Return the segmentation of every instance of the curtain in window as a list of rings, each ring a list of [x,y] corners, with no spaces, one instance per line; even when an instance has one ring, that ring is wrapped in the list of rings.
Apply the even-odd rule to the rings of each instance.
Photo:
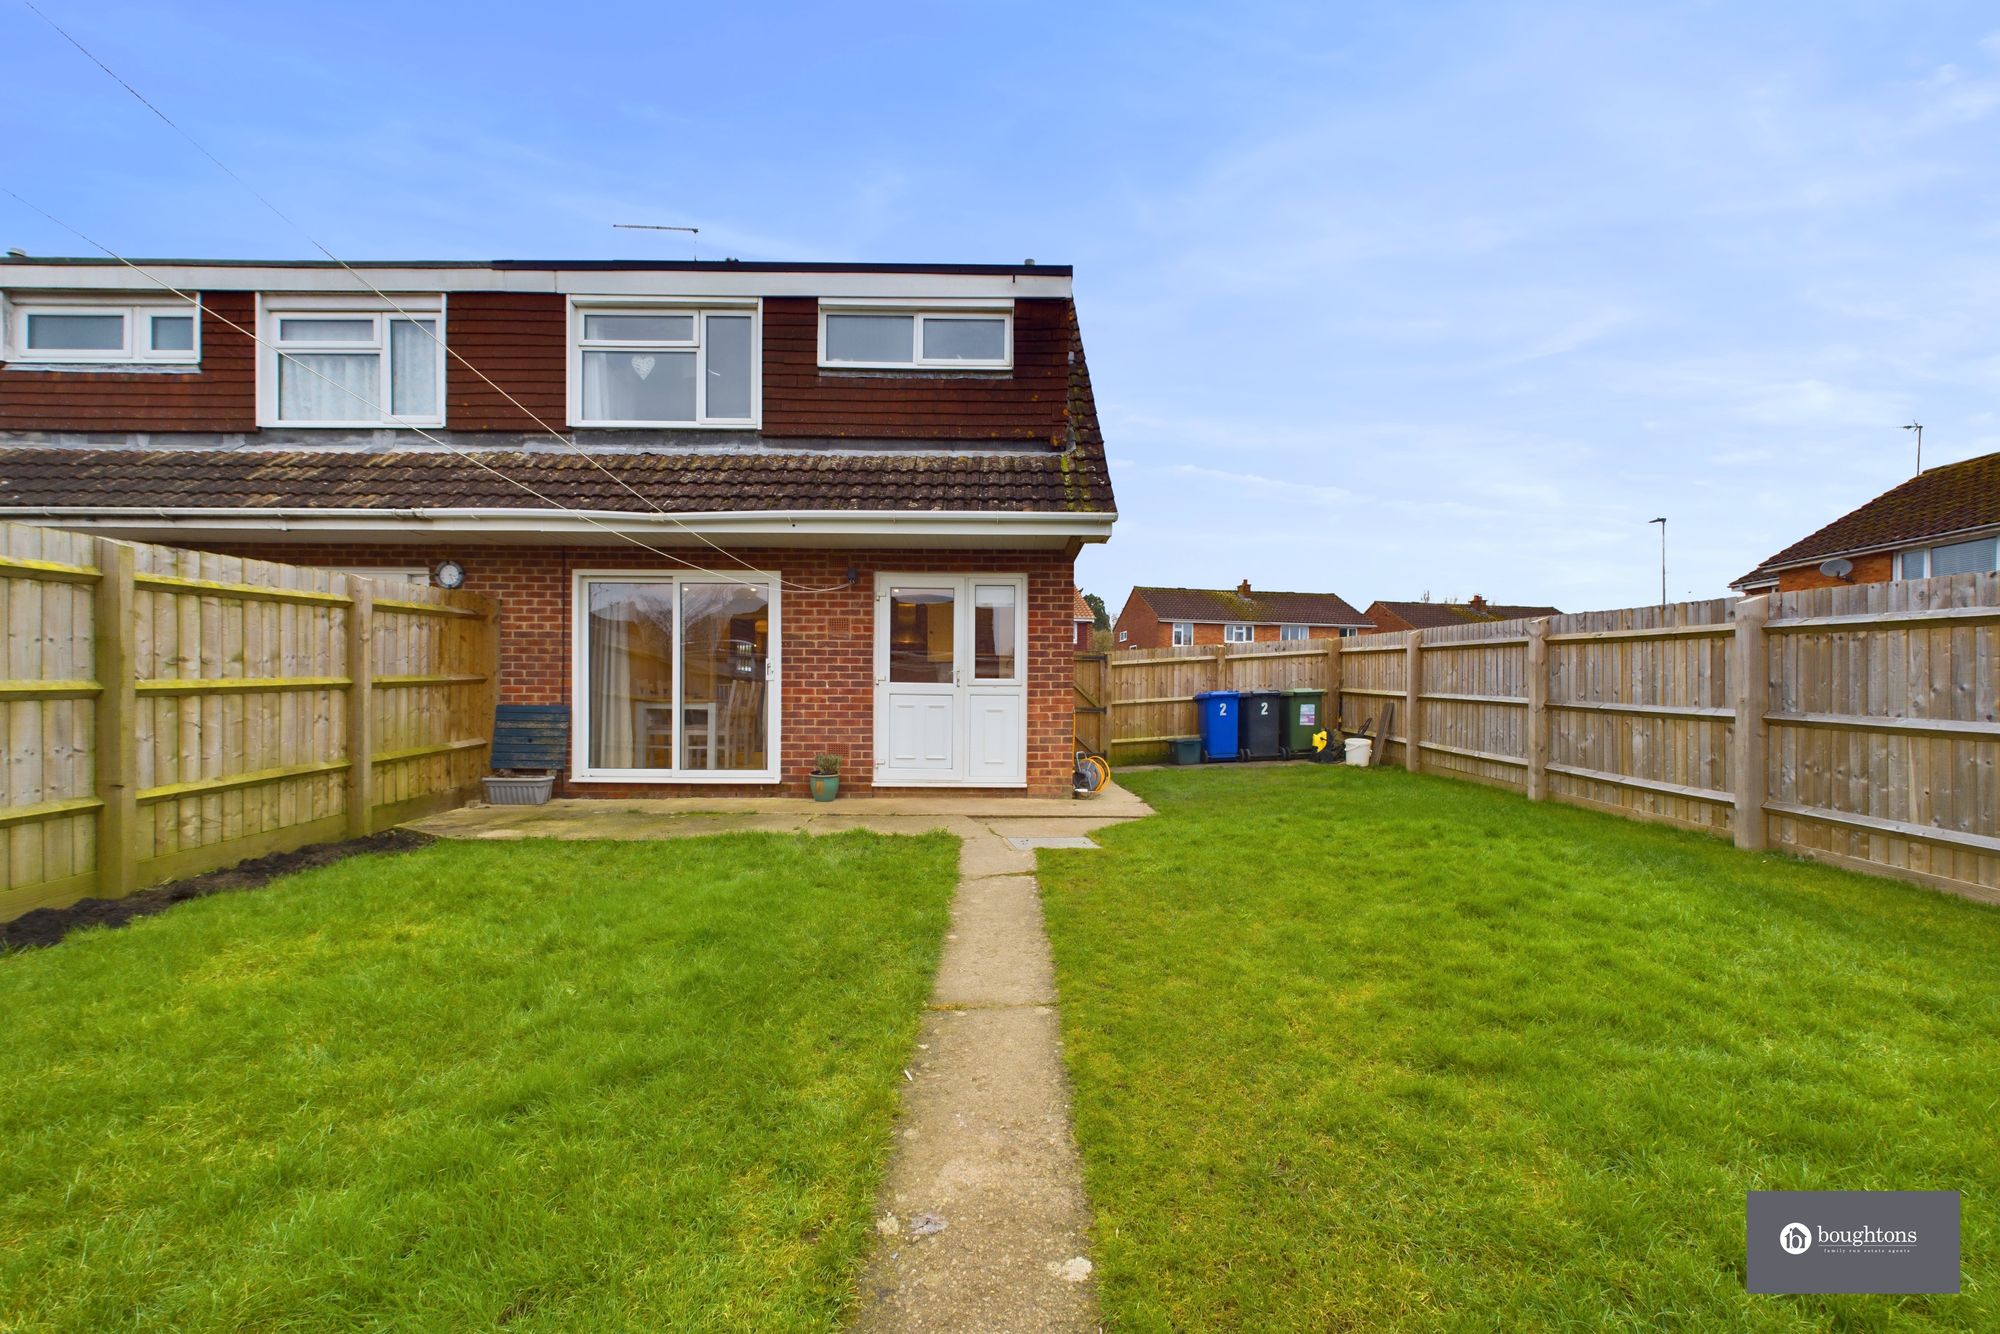
[[[378,385],[380,358],[375,352],[363,354],[337,353],[287,353],[280,356],[279,387],[279,416],[281,420],[311,422],[380,421],[383,409]]]
[[[438,417],[437,388],[437,362],[440,350],[434,337],[435,326],[433,321],[394,320],[390,326],[391,346],[392,411],[398,417],[428,420]]]

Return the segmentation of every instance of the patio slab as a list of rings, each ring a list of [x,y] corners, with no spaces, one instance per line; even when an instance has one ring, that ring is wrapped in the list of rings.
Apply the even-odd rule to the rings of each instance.
[[[538,806],[472,805],[409,822],[406,827],[441,838],[486,839],[652,840],[704,836],[731,832],[832,833],[855,828],[893,834],[918,834],[941,830],[965,836],[993,832],[1005,837],[1071,837],[1153,813],[1140,798],[1114,785],[1094,797],[1077,799],[917,794],[817,803],[807,798],[683,798],[632,800],[562,799]],[[1033,870],[1030,860],[984,874]]]

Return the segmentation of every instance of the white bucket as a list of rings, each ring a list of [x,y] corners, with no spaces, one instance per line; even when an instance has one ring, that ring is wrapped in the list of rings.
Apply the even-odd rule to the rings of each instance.
[[[1372,737],[1350,737],[1344,741],[1345,760],[1346,764],[1367,767],[1370,762],[1372,747]]]

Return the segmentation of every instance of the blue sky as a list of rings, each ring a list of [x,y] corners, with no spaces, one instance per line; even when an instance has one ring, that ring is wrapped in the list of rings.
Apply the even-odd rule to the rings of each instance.
[[[343,258],[646,257],[686,253],[683,238],[611,231],[612,221],[698,224],[703,257],[1071,262],[1123,516],[1114,542],[1079,559],[1081,582],[1117,605],[1133,582],[1335,590],[1357,603],[1431,593],[1601,608],[1657,597],[1656,514],[1671,518],[1670,593],[1710,597],[1764,556],[1911,473],[1910,418],[1925,421],[1927,463],[2000,450],[2000,136],[2000,11],[1980,4],[865,6],[92,4],[37,1]],[[132,255],[304,256],[312,246],[157,122],[24,8],[0,7],[0,181],[106,243]],[[78,254],[76,239],[0,197],[0,246]]]

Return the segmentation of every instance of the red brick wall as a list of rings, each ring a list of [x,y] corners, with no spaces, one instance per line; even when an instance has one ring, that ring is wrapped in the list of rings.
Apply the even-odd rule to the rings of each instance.
[[[202,292],[201,359],[196,372],[104,372],[85,370],[43,371],[0,370],[0,430],[153,431],[250,431],[256,428],[254,339],[227,326],[224,319],[254,332],[254,300],[252,292]]]
[[[566,427],[567,321],[565,297],[552,293],[463,292],[448,296],[446,315],[447,362],[446,371],[447,425],[453,429],[529,431],[539,430],[536,418],[558,430]],[[507,391],[517,403],[480,378],[466,362]]]
[[[1170,638],[1170,629],[1156,617],[1150,606],[1136,592],[1128,596],[1127,602],[1113,623],[1113,651],[1166,646]]]
[[[1013,370],[990,374],[956,372],[904,377],[871,372],[823,372],[818,365],[818,303],[816,298],[769,298],[763,303],[763,434],[775,437],[803,436],[1061,441],[1066,430],[1070,302],[1063,299],[1022,299],[1015,306]]]
[[[795,586],[780,591],[782,653],[781,788],[766,785],[569,783],[565,774],[562,794],[583,797],[805,794],[813,756],[825,751],[844,755],[842,793],[868,793],[873,767],[874,643],[874,577],[877,570],[1024,573],[1028,576],[1028,794],[1050,796],[1068,793],[1073,761],[1072,562],[1060,551],[1006,552],[745,550],[735,553],[753,569],[773,570]],[[511,703],[569,703],[571,576],[575,570],[684,568],[633,547],[590,548],[291,544],[206,546],[206,549],[302,565],[387,566],[429,564],[450,556],[465,566],[467,589],[494,598],[501,606],[501,699]],[[722,556],[690,556],[711,568],[733,568]],[[859,571],[854,586],[843,584],[849,567]]]
[[[1815,564],[1779,572],[1778,592],[1788,592],[1818,588],[1888,581],[1893,578],[1893,553],[1881,552],[1852,558],[1853,570],[1847,578],[1835,578],[1821,573]]]

